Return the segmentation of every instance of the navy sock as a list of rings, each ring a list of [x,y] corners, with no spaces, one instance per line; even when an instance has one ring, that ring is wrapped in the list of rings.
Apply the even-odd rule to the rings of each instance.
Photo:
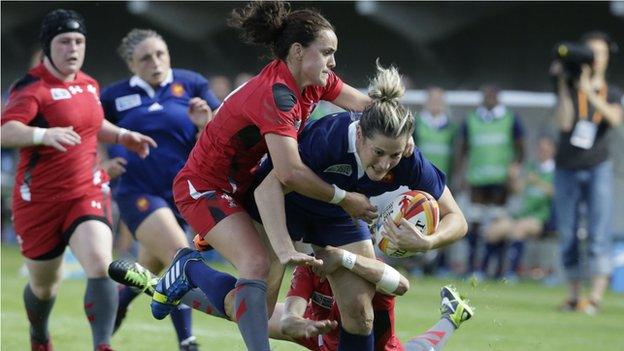
[[[341,327],[340,330],[340,338],[339,340],[338,351],[374,351],[374,336],[372,332],[368,335],[362,335],[352,334],[346,331]]]
[[[518,272],[523,253],[524,247],[524,241],[516,240],[511,243],[511,244],[508,250],[508,256],[510,265],[509,270],[510,273],[518,274]]]
[[[226,273],[220,272],[213,269],[208,266],[203,262],[197,261],[191,261],[187,263],[185,270],[186,276],[193,285],[201,289],[213,307],[217,309],[219,313],[225,315],[224,306],[224,301],[225,297],[231,290],[235,288],[236,278]]]
[[[176,332],[179,343],[187,339],[192,336],[191,308],[184,304],[179,304],[170,314],[170,316]]]
[[[118,291],[119,302],[118,309],[120,310],[127,309],[129,305],[140,293],[140,291],[136,289],[126,286],[121,286],[121,287]]]

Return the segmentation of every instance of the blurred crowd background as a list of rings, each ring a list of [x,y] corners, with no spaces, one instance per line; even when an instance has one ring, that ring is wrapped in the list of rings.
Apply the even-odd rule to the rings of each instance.
[[[364,89],[374,70],[374,60],[379,57],[383,64],[396,64],[403,75],[408,91],[404,100],[417,112],[422,111],[433,87],[439,87],[439,102],[450,120],[459,125],[483,100],[482,87],[496,85],[500,90],[498,100],[516,115],[524,127],[525,164],[538,161],[538,139],[545,137],[555,140],[558,134],[553,115],[556,101],[553,82],[548,73],[555,44],[562,41],[576,41],[585,31],[597,29],[610,33],[614,42],[624,45],[624,1],[588,2],[431,2],[348,1],[344,2],[296,2],[293,7],[316,7],[335,25],[339,38],[336,70],[344,80]],[[220,99],[251,77],[250,72],[257,72],[268,60],[266,52],[242,43],[234,30],[225,24],[230,10],[241,6],[242,2],[168,2],[150,1],[108,2],[10,2],[2,1],[1,89],[3,102],[11,84],[25,73],[39,45],[37,36],[42,16],[55,8],[75,9],[85,17],[89,30],[84,71],[97,79],[103,87],[128,76],[127,68],[115,51],[121,38],[132,28],[151,28],[159,32],[168,43],[173,67],[192,69],[207,77],[215,94]],[[528,278],[543,279],[547,282],[561,281],[556,245],[557,232],[553,230],[530,243],[525,251],[519,275]],[[611,139],[615,173],[613,230],[617,245],[624,247],[624,134],[624,126],[612,131]],[[447,251],[447,271],[437,271],[439,255],[399,261],[412,274],[461,274],[466,271],[466,242],[459,242]],[[13,151],[2,149],[2,243],[16,243],[10,217],[10,196],[16,159]],[[465,211],[469,212],[470,204],[464,169],[451,174],[453,189]],[[624,86],[624,54],[621,49],[610,61],[607,79],[612,84]],[[121,252],[132,251],[132,239],[118,235],[117,249]],[[326,104],[318,107],[313,116],[317,118],[335,110],[333,106]],[[511,198],[505,210],[512,209],[519,196]]]

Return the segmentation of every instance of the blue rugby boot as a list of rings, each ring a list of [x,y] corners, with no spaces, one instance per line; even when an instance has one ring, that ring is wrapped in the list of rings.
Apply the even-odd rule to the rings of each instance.
[[[194,287],[187,278],[185,272],[186,264],[191,261],[205,261],[200,252],[189,248],[182,248],[176,254],[170,265],[158,282],[152,297],[151,306],[151,311],[154,318],[161,320],[167,316],[180,302],[181,298],[190,290]]]

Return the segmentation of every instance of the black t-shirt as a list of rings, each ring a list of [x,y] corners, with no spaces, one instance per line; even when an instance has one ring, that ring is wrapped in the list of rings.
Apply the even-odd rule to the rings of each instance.
[[[590,149],[584,149],[573,146],[570,142],[570,138],[576,124],[579,120],[579,106],[577,92],[575,88],[570,86],[575,115],[574,124],[571,130],[567,132],[561,131],[557,150],[556,161],[557,167],[567,169],[578,169],[591,167],[605,161],[609,158],[609,147],[610,141],[609,134],[610,125],[603,117],[598,126],[595,142]],[[609,104],[617,103],[622,104],[622,90],[616,86],[608,85],[607,100]],[[591,121],[595,111],[592,104],[588,102],[587,119]]]

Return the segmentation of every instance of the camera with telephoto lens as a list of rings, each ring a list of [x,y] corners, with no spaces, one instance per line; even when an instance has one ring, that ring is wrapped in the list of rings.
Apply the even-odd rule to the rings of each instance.
[[[571,42],[561,42],[556,45],[554,49],[554,57],[561,61],[565,75],[570,79],[578,79],[581,72],[581,67],[583,64],[587,64],[591,66],[594,60],[594,55],[592,50],[583,44]]]

